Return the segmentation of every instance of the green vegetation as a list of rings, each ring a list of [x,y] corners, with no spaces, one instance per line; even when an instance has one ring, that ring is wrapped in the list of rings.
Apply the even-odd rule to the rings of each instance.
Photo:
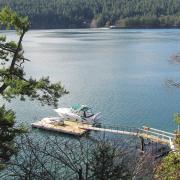
[[[158,165],[156,175],[156,179],[165,180],[178,180],[180,179],[180,147],[178,147],[179,149],[178,148],[177,152],[171,152],[168,156],[164,158],[160,164]],[[180,138],[178,138],[177,142],[180,143]],[[180,146],[180,144],[177,144],[177,146]]]
[[[180,132],[178,129],[177,134],[177,136],[175,141],[177,149],[176,148],[176,152],[173,152],[169,153],[169,155],[162,160],[162,161],[157,167],[155,179],[166,180],[179,180],[180,178]],[[176,113],[175,116],[177,124],[179,124],[179,113]]]
[[[13,98],[18,97],[22,100],[25,100],[26,96],[30,98],[30,100],[35,100],[39,101],[43,106],[44,104],[57,106],[58,100],[61,96],[67,93],[60,83],[56,83],[52,84],[49,80],[49,78],[42,78],[38,80],[30,78],[28,79],[25,73],[24,68],[24,62],[30,61],[24,57],[23,52],[24,54],[22,43],[24,35],[28,31],[29,27],[29,21],[27,17],[22,17],[20,16],[9,8],[5,7],[0,13],[0,23],[3,28],[12,28],[16,30],[17,34],[18,41],[8,41],[4,35],[0,35],[0,98],[9,101]],[[14,140],[17,135],[25,131],[23,128],[15,128],[15,113],[11,110],[6,110],[4,104],[0,109],[0,168],[3,168],[5,163],[9,160],[12,154],[14,154],[16,148],[15,147]]]
[[[96,27],[100,27],[112,25],[116,25],[120,27],[127,27],[132,28],[136,27],[143,28],[152,28],[175,27],[180,27],[180,0],[50,0],[52,1],[46,0],[0,0],[0,7],[7,5],[21,14],[30,17],[32,24],[31,28],[73,28]]]
[[[19,179],[40,179],[44,178],[51,179],[59,179],[62,175],[63,179],[68,179],[67,176],[71,172],[73,179],[97,179],[101,180],[120,179],[134,179],[139,176],[148,177],[149,174],[143,174],[147,169],[151,176],[154,175],[150,167],[150,162],[153,162],[154,157],[146,158],[149,157],[145,154],[145,159],[138,156],[137,161],[132,162],[128,156],[130,152],[121,151],[121,147],[101,141],[96,144],[89,145],[88,148],[84,148],[80,142],[75,150],[74,143],[60,142],[56,139],[44,142],[42,145],[34,142],[28,138],[18,143],[15,143],[15,138],[20,134],[25,132],[24,128],[20,127],[15,127],[15,113],[11,110],[7,110],[3,104],[0,108],[0,170],[6,167],[6,163],[9,162],[8,176],[16,177]],[[50,105],[57,106],[59,98],[63,95],[68,93],[61,85],[60,83],[51,83],[48,77],[44,77],[39,80],[31,78],[28,79],[23,66],[29,60],[25,58],[22,44],[23,38],[26,33],[29,29],[30,24],[28,18],[23,16],[20,16],[9,8],[5,7],[0,13],[0,23],[3,28],[12,28],[16,30],[18,40],[17,42],[7,40],[6,36],[0,36],[0,98],[8,101],[18,96],[21,101],[28,97],[32,100],[37,100],[43,105]],[[180,134],[179,130],[178,132],[176,142],[178,147],[177,152],[170,153],[157,167],[155,179],[180,180]],[[178,125],[179,123],[179,114],[176,114],[175,118]],[[16,155],[16,148],[20,148],[22,152]],[[100,22],[99,15],[94,16],[97,22]],[[63,176],[64,168],[68,171]],[[14,158],[10,159],[11,155],[15,155]],[[132,18],[137,20],[137,16]],[[0,174],[0,177],[5,176]],[[107,23],[106,19],[104,22]],[[154,18],[158,17],[152,16]]]

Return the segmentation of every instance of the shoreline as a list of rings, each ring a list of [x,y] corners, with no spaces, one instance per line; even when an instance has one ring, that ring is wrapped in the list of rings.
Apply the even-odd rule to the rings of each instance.
[[[30,30],[52,30],[56,29],[58,30],[73,29],[110,29],[114,30],[121,29],[150,29],[148,30],[155,29],[180,29],[180,25],[179,27],[118,27],[114,28],[106,27],[92,27],[94,28],[90,27],[86,27],[82,28],[80,27],[64,28],[60,28],[56,27],[50,28],[46,27],[48,28],[30,28]],[[4,30],[6,29],[1,29]]]

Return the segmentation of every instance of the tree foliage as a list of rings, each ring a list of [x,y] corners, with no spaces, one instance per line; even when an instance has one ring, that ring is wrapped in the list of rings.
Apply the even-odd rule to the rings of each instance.
[[[24,64],[29,60],[24,57],[24,52],[22,44],[23,38],[25,34],[28,30],[30,26],[30,23],[27,17],[20,16],[9,8],[5,7],[0,13],[0,24],[2,28],[14,29],[17,33],[18,41],[8,41],[5,35],[0,35],[0,94],[1,98],[9,101],[13,98],[18,97],[22,100],[25,100],[26,97],[28,97],[32,100],[37,100],[43,105],[50,105],[57,106],[59,98],[63,95],[69,93],[61,85],[61,83],[51,83],[48,77],[44,77],[38,80],[31,77],[28,79],[24,70]],[[11,154],[14,145],[13,141],[16,135],[20,133],[22,129],[14,128],[15,122],[15,114],[10,110],[6,110],[5,105],[0,108],[0,162],[8,160]]]
[[[95,23],[93,26],[101,27],[107,25],[115,24],[121,27],[174,27],[180,26],[180,0],[50,0],[52,1],[46,0],[0,0],[0,6],[8,5],[23,15],[29,16],[32,23],[32,28],[75,28],[90,27],[93,19]]]
[[[180,178],[180,157],[179,152],[176,153],[170,153],[167,157],[166,156],[163,160],[160,165],[158,165],[156,174],[156,179],[165,180],[179,180]]]
[[[0,16],[0,22],[2,26],[9,28],[13,28],[17,31],[19,38],[18,42],[11,41],[7,41],[5,36],[1,36],[0,41],[0,56],[1,60],[0,75],[0,93],[5,99],[10,100],[18,95],[23,101],[26,96],[31,98],[33,100],[39,100],[43,104],[45,104],[57,106],[58,98],[67,93],[67,91],[62,87],[60,83],[56,83],[52,84],[49,79],[49,77],[44,77],[39,80],[33,79],[32,77],[27,80],[23,64],[29,60],[24,57],[24,51],[22,45],[22,41],[25,34],[29,30],[30,23],[27,17],[22,17],[17,15],[17,13],[6,7],[1,11]]]
[[[180,178],[180,131],[177,131],[176,139],[174,141],[176,147],[176,151],[175,152],[171,152],[167,157],[165,157],[157,167],[156,172],[156,179],[165,180],[179,180]],[[179,115],[177,112],[176,116],[177,120],[177,124],[179,124]]]

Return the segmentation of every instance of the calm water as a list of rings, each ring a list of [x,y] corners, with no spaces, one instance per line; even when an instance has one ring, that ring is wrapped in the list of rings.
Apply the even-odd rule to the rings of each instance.
[[[167,130],[173,130],[175,127],[173,120],[173,112],[180,112],[180,89],[169,88],[164,84],[167,79],[180,80],[180,65],[170,63],[170,57],[174,54],[180,52],[180,30],[119,30],[97,29],[88,29],[84,30],[48,30],[30,31],[26,36],[24,40],[25,56],[33,61],[26,64],[25,68],[28,76],[40,77],[44,75],[50,76],[52,81],[60,81],[71,93],[60,99],[59,106],[70,106],[75,103],[86,104],[92,106],[95,111],[101,111],[103,115],[102,123],[107,124],[111,123],[114,125],[125,125],[138,127],[142,125],[146,125]],[[53,111],[51,107],[41,107],[38,103],[32,102],[19,102],[18,100],[13,102],[9,106],[14,108],[17,113],[17,121],[30,123],[45,116],[56,115]],[[10,31],[9,35],[13,38],[14,34]]]

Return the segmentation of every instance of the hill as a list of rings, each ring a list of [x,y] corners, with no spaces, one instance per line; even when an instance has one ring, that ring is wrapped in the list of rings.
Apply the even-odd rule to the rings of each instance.
[[[11,7],[14,10],[18,11],[20,14],[29,16],[32,23],[31,27],[35,29],[50,28],[75,28],[98,27],[102,27],[111,25],[115,25],[124,28],[163,28],[180,27],[180,0],[0,0],[0,7],[7,5]]]

